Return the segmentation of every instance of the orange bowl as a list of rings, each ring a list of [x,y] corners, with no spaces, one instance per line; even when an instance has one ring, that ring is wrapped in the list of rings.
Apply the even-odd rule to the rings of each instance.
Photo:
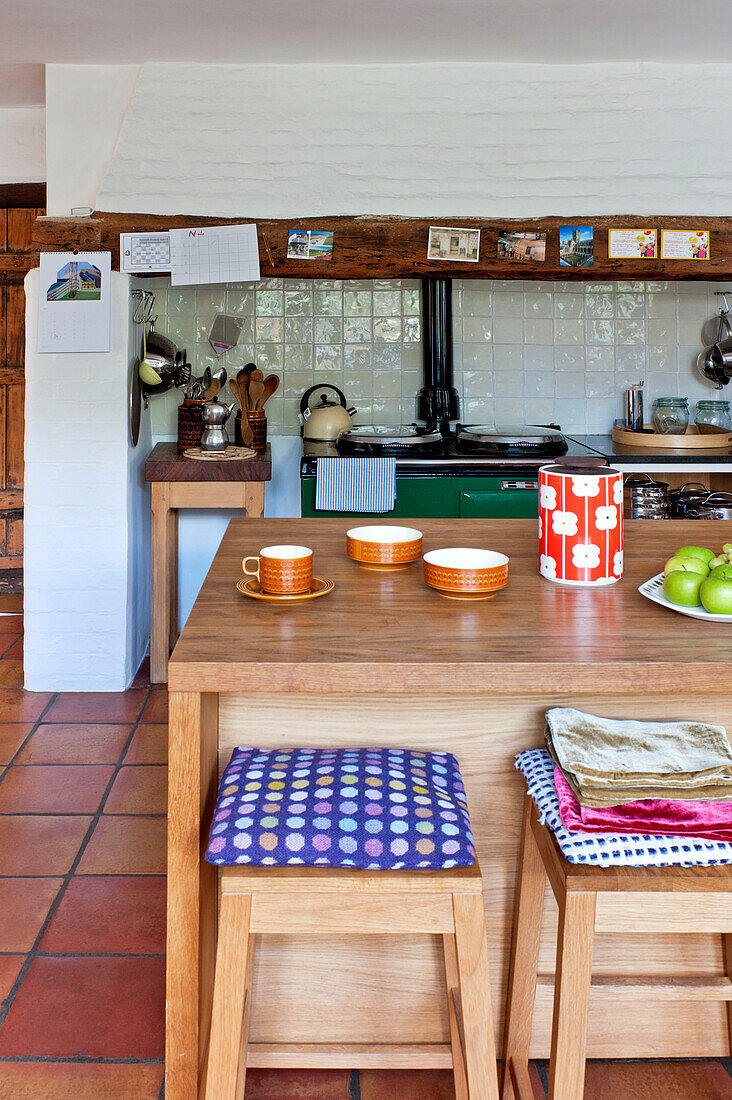
[[[391,569],[404,568],[421,557],[422,549],[422,533],[416,529],[398,526],[374,525],[354,528],[348,531],[346,537],[346,545],[347,555],[364,567],[374,569]]]
[[[508,584],[508,557],[504,554],[488,550],[460,547],[454,547],[431,551],[423,556],[425,582],[443,595],[463,599],[488,599]]]

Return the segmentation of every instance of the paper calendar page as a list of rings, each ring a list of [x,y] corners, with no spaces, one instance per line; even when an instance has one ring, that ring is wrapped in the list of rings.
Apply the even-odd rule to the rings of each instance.
[[[171,264],[171,285],[185,285],[224,282],[256,281],[260,279],[259,250],[256,225],[218,226],[170,230]]]
[[[120,271],[134,273],[168,272],[171,266],[170,255],[170,242],[169,231],[164,232],[130,233],[120,234]]]
[[[38,348],[39,353],[62,352],[108,352],[110,347],[111,287],[111,252],[55,252],[40,254],[40,274]]]

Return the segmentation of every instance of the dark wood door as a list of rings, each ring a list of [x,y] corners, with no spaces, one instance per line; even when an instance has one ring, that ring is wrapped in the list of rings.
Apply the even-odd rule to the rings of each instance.
[[[36,218],[45,212],[42,206],[29,204],[45,201],[45,188],[41,185],[0,188],[0,592],[22,592],[23,530],[24,416],[25,298],[23,281],[26,273],[39,261],[31,247],[32,228]]]

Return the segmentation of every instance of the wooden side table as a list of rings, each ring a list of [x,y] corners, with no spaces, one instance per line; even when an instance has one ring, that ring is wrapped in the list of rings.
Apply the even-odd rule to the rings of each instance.
[[[145,463],[145,480],[151,482],[152,511],[151,616],[150,676],[152,683],[166,683],[168,657],[177,640],[178,564],[178,512],[180,508],[199,509],[244,509],[248,517],[262,517],[264,512],[264,482],[271,480],[271,452],[269,444],[263,454],[249,459],[195,461],[178,454],[176,443],[159,443],[153,448]]]

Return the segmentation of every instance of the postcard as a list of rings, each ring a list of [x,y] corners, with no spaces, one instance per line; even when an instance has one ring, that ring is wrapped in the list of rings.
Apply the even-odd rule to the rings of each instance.
[[[428,259],[446,260],[462,262],[479,262],[480,230],[476,229],[429,226]]]
[[[608,258],[612,259],[621,258],[657,258],[657,232],[653,229],[609,229],[608,234]]]
[[[295,259],[332,259],[334,239],[334,231],[324,230],[289,230],[288,237],[287,257]]]
[[[661,239],[661,258],[666,259],[679,259],[708,260],[710,253],[710,235],[708,230],[693,231],[688,230],[662,230]]]
[[[594,261],[593,226],[569,225],[559,227],[559,242],[560,266],[583,267],[592,265]]]
[[[528,262],[545,262],[547,233],[530,230],[503,230],[499,232],[497,251],[498,259],[512,260]]]

